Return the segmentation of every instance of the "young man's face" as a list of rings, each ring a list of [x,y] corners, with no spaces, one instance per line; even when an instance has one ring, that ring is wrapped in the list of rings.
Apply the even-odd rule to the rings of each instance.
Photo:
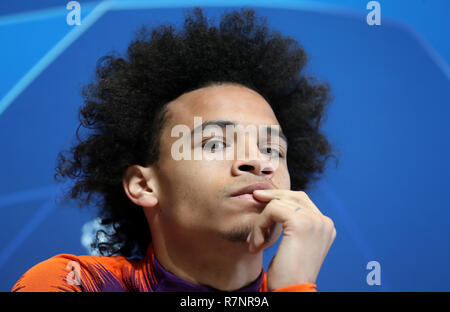
[[[244,242],[250,232],[254,218],[261,212],[265,205],[254,200],[250,194],[237,197],[232,195],[242,188],[256,182],[266,182],[274,189],[290,189],[290,179],[286,161],[287,145],[283,138],[275,139],[275,135],[265,141],[265,146],[259,146],[258,138],[246,133],[225,138],[227,129],[223,128],[223,136],[213,134],[202,136],[200,142],[191,141],[191,159],[174,160],[173,145],[180,137],[171,137],[172,129],[178,125],[186,125],[190,131],[194,129],[194,117],[201,117],[203,123],[218,120],[231,122],[244,126],[252,125],[258,127],[280,127],[274,113],[264,98],[254,91],[242,86],[233,84],[222,84],[199,89],[184,94],[169,104],[168,108],[170,116],[161,133],[159,169],[157,169],[158,183],[158,198],[161,212],[158,218],[163,226],[178,235],[185,233],[193,233],[208,237],[219,236],[227,240]],[[238,136],[244,137],[244,149],[247,156],[252,152],[257,157],[239,157],[236,153]],[[283,155],[276,164],[273,155],[269,156],[268,146],[281,151]],[[235,157],[223,157],[223,159],[211,159],[213,152],[225,154],[226,150],[232,148],[231,154]],[[194,150],[200,151],[201,159],[194,159]],[[230,139],[234,140],[234,147],[226,147]],[[206,143],[207,148],[201,147]]]

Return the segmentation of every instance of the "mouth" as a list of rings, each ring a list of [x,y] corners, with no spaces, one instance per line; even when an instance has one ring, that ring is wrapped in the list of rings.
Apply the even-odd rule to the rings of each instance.
[[[274,187],[270,184],[266,182],[258,182],[246,186],[240,189],[232,194],[231,197],[242,200],[248,201],[255,204],[264,205],[268,203],[264,202],[263,202],[256,199],[253,195],[253,191],[258,190],[273,189]]]
[[[240,194],[242,195],[233,196],[233,198],[234,198],[251,202],[256,204],[260,204],[262,205],[267,203],[258,200],[251,194]]]

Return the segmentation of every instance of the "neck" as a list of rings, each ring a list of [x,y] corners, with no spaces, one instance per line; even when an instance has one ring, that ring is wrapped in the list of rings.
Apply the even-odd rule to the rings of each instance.
[[[251,254],[248,250],[248,244],[244,242],[233,242],[227,241],[222,238],[211,235],[189,235],[170,235],[169,233],[157,232],[152,234],[153,242],[152,241],[155,256],[161,265],[168,271],[184,280],[194,284],[208,286],[223,291],[234,291],[250,284],[258,278],[262,270],[262,251],[257,254]]]

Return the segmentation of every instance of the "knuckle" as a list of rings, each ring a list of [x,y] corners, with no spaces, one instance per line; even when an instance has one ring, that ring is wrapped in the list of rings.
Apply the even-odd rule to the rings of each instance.
[[[331,218],[325,216],[326,222],[328,225],[329,232],[331,232],[332,239],[334,240],[336,236],[337,233],[336,230],[334,222]]]
[[[325,223],[329,225],[327,226],[330,226],[330,228],[334,228],[334,222],[330,217],[326,216],[324,216]]]
[[[332,244],[335,240],[337,233],[335,228],[334,227],[331,233],[330,241]]]
[[[295,191],[295,195],[296,194],[300,197],[308,197],[308,194],[307,196],[306,192],[299,190],[300,191]]]

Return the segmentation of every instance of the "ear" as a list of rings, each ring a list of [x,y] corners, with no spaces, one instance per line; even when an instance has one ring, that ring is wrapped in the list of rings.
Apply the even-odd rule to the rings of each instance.
[[[133,165],[128,167],[123,177],[122,183],[124,188],[125,192],[130,200],[137,205],[146,208],[150,208],[155,207],[158,203],[158,197],[156,193],[156,177],[154,171],[152,167],[144,167],[137,165]]]

